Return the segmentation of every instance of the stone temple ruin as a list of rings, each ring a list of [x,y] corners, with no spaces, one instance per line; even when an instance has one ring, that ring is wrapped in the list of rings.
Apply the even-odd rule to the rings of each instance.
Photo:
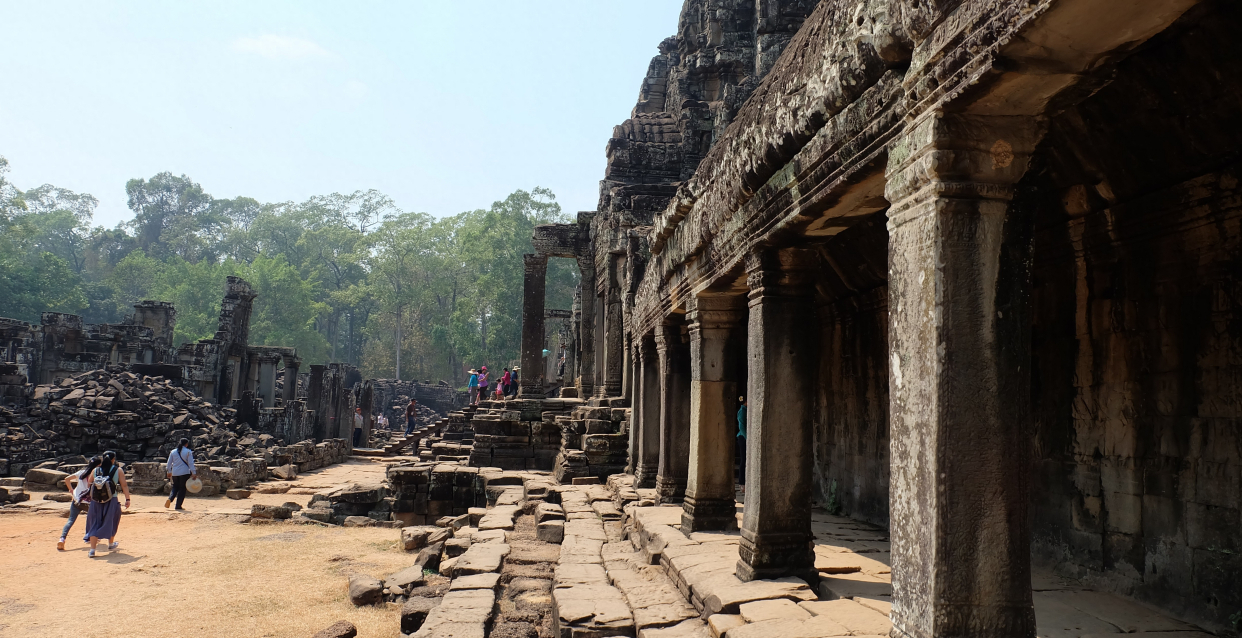
[[[1242,4],[1215,0],[934,0],[922,3],[881,0],[686,0],[676,35],[660,43],[630,119],[614,129],[597,211],[580,214],[576,224],[539,227],[526,260],[523,370],[544,370],[544,274],[548,257],[576,259],[583,278],[567,397],[587,397],[586,405],[543,416],[564,428],[555,471],[564,479],[623,471],[662,503],[681,503],[681,534],[741,529],[732,575],[744,583],[794,576],[816,583],[818,508],[886,529],[891,541],[892,636],[1033,636],[1049,593],[1031,581],[1033,566],[1158,606],[1164,612],[1234,636],[1242,627],[1242,418],[1232,356],[1239,346],[1239,175],[1241,58],[1234,45]],[[735,513],[736,412],[747,396],[746,499],[739,526]],[[552,380],[531,373],[522,377],[523,400],[540,401]]]
[[[145,301],[135,305],[135,314],[122,324],[85,324],[79,316],[44,312],[39,325],[0,318],[0,422],[9,432],[0,443],[0,475],[23,476],[32,468],[72,466],[84,457],[114,448],[123,462],[151,460],[156,463],[135,463],[135,469],[162,481],[162,470],[155,468],[181,436],[189,437],[202,455],[232,462],[235,481],[216,481],[220,491],[267,477],[267,465],[300,467],[303,471],[342,460],[349,452],[353,428],[352,415],[364,385],[357,370],[345,364],[311,365],[308,374],[300,371],[301,361],[294,348],[249,345],[248,334],[252,303],[257,294],[245,280],[229,276],[222,300],[218,329],[213,337],[173,348],[176,311],[169,302]],[[212,489],[213,473],[203,473]]]

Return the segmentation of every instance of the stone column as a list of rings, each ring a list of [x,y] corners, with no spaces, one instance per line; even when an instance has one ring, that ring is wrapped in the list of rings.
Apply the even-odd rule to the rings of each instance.
[[[524,260],[523,320],[522,329],[522,373],[519,378],[520,394],[529,397],[542,397],[544,390],[545,370],[542,353],[544,342],[545,287],[547,259],[547,255],[525,254]]]
[[[935,114],[912,126],[890,151],[886,190],[889,208],[891,527],[894,636],[931,637],[1035,636],[1035,625],[1030,584],[1030,530],[1028,518],[1029,376],[1029,227],[1007,211],[1014,185],[1022,176],[1043,129],[1034,118]]]
[[[658,327],[655,338],[659,367],[660,417],[660,443],[656,485],[661,503],[674,503],[682,501],[685,491],[689,453],[690,423],[690,377],[688,368],[689,353],[683,338],[680,324],[671,324]]]
[[[276,364],[279,359],[279,355],[265,354],[257,355],[258,365],[258,381],[256,394],[262,399],[262,408],[272,408],[275,404],[275,390]]]
[[[740,332],[737,328],[746,317],[746,299],[740,295],[697,297],[690,302],[689,320],[691,389],[690,396],[690,441],[686,495],[683,504],[681,531],[686,534],[707,530],[729,530],[737,528],[733,468],[737,427],[733,407],[736,401],[738,373],[732,338]]]
[[[593,259],[589,256],[578,259],[581,274],[580,317],[580,332],[579,336],[581,351],[581,358],[579,363],[583,399],[592,395],[595,385],[595,310],[595,271]]]
[[[596,355],[594,377],[596,381],[594,396],[602,397],[607,396],[606,387],[606,326],[605,319],[607,304],[604,295],[597,295],[594,301],[594,333]]]
[[[327,429],[326,413],[323,390],[325,366],[320,364],[311,364],[310,369],[310,374],[306,391],[307,397],[306,401],[308,410],[314,410],[313,423],[313,437],[320,441],[331,437]]]
[[[297,399],[298,376],[300,371],[301,359],[295,356],[286,356],[284,359],[284,379],[283,400],[286,405]]]
[[[736,575],[744,581],[794,575],[815,579],[811,525],[813,402],[812,394],[817,357],[815,319],[812,282],[814,262],[809,251],[794,249],[765,249],[747,256],[749,296],[748,333],[748,357],[747,492]]]
[[[661,439],[660,432],[661,394],[659,361],[655,339],[649,335],[638,340],[636,348],[637,372],[635,382],[635,397],[632,410],[635,422],[635,457],[633,462],[636,488],[655,488],[659,462]]]
[[[605,377],[604,396],[613,397],[622,397],[624,338],[624,330],[621,291],[617,276],[621,258],[616,255],[610,255],[605,295],[606,304],[604,321]]]

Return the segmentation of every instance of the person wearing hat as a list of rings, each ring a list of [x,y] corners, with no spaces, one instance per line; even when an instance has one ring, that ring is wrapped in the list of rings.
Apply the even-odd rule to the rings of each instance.
[[[488,400],[488,388],[489,384],[488,379],[487,366],[483,365],[480,369],[478,377],[479,393],[480,400]]]
[[[478,389],[478,382],[479,380],[478,371],[474,369],[469,369],[470,376],[468,384],[468,388],[469,400],[471,404],[477,403],[478,397],[477,393]]]
[[[183,502],[187,492],[186,485],[188,480],[197,476],[193,453],[189,446],[189,438],[181,438],[177,447],[170,452],[166,466],[166,473],[172,485],[169,495],[164,505],[167,509],[175,500],[176,504],[175,510],[183,510]]]

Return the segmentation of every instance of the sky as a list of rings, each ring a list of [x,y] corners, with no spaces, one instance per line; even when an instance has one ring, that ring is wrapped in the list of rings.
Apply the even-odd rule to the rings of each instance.
[[[681,0],[444,0],[343,2],[215,1],[120,2],[97,0],[86,2],[0,2],[0,68],[4,69],[0,101],[0,154],[10,161],[9,181],[23,190],[47,183],[96,196],[100,202],[93,222],[110,227],[133,216],[126,205],[125,181],[167,171],[190,176],[216,198],[247,196],[264,202],[301,201],[315,195],[378,188],[402,209],[442,216],[485,207],[518,189],[550,187],[566,212],[595,209],[611,128],[629,117],[649,62],[661,41],[675,32]]]

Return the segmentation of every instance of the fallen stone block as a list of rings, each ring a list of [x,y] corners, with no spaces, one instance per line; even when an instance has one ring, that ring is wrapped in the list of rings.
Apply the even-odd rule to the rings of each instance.
[[[450,539],[444,542],[444,553],[446,557],[456,557],[462,555],[468,550],[472,543],[471,539],[467,537],[465,538],[456,538]]]
[[[326,628],[316,633],[312,638],[356,638],[357,634],[357,629],[353,624],[345,620],[341,620]]]
[[[291,518],[292,512],[289,508],[282,506],[259,504],[253,504],[251,511],[251,517],[259,519],[268,519],[283,520]]]
[[[349,576],[349,594],[351,602],[357,606],[375,605],[383,601],[383,584],[377,579],[368,575],[355,573]]]
[[[564,509],[560,505],[549,503],[541,503],[536,507],[535,514],[537,523],[541,523],[545,521],[556,520],[563,521],[565,517]]]
[[[367,516],[349,516],[345,518],[343,525],[345,527],[373,527],[377,525],[377,521]]]
[[[518,512],[518,507],[511,505],[497,505],[481,518],[478,525],[480,531],[495,529],[511,530],[514,526],[514,518]]]
[[[440,529],[429,526],[409,526],[401,529],[401,543],[404,550],[409,551],[413,551],[420,550],[428,545],[428,540],[432,533]]]
[[[565,531],[565,526],[564,521],[558,520],[548,520],[537,524],[536,531],[536,536],[537,540],[549,543],[559,544],[563,542]]]
[[[67,473],[58,471],[53,469],[39,469],[38,468],[28,470],[25,475],[25,480],[29,485],[26,487],[47,486],[52,486],[63,483],[63,481],[68,475]]]
[[[306,519],[322,523],[331,523],[334,515],[332,510],[324,508],[309,508],[301,511],[300,516]]]
[[[500,577],[499,573],[483,573],[478,574],[463,576],[453,579],[450,584],[450,590],[482,589],[495,590]]]
[[[225,495],[229,498],[235,500],[240,500],[250,498],[251,492],[246,489],[235,488],[233,489],[227,489]]]
[[[412,633],[418,631],[424,624],[430,612],[438,606],[441,600],[440,598],[427,598],[414,596],[409,598],[403,605],[401,612],[401,632],[406,633]]]
[[[467,551],[458,558],[453,570],[453,577],[455,578],[466,575],[499,571],[503,560],[510,550],[510,546],[502,543],[483,543],[472,545]]]
[[[745,620],[739,615],[735,614],[714,614],[709,617],[707,621],[708,627],[713,638],[720,638],[729,630],[746,624]]]
[[[433,544],[423,548],[419,553],[414,563],[421,566],[425,569],[439,572],[442,552],[443,554],[443,542]]]
[[[412,587],[421,586],[425,581],[425,575],[423,567],[419,565],[414,565],[393,574],[384,582],[384,586],[391,589],[396,588],[396,589],[407,590]]]
[[[297,478],[297,467],[291,464],[287,464],[275,468],[270,471],[275,478],[282,480],[292,480]]]

